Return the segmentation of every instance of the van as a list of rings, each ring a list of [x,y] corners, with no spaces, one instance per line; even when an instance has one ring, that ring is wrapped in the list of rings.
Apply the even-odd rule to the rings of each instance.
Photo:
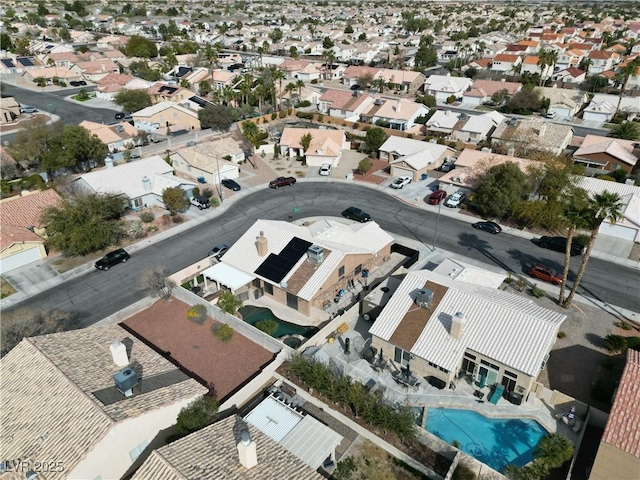
[[[200,210],[204,209],[208,209],[210,207],[210,203],[208,198],[204,196],[202,196],[196,195],[190,199],[190,203],[195,206],[199,208]]]

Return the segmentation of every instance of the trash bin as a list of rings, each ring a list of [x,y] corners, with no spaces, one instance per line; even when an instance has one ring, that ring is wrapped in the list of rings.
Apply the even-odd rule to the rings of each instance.
[[[423,180],[423,181],[428,179],[428,173],[423,173],[421,176],[421,180]]]

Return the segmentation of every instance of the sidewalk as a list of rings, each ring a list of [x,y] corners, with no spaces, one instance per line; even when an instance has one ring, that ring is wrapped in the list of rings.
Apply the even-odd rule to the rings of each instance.
[[[129,252],[133,253],[170,237],[181,233],[197,225],[222,215],[228,208],[241,198],[248,196],[264,187],[264,185],[256,185],[242,190],[227,198],[220,206],[203,212],[196,218],[133,244],[127,248]],[[299,179],[298,182],[324,182],[357,184],[364,187],[377,190],[382,193],[392,196],[407,205],[436,213],[440,210],[440,215],[450,217],[470,224],[477,222],[476,218],[458,214],[456,209],[427,205],[421,198],[417,198],[412,201],[402,196],[396,191],[391,191],[387,186],[336,178],[326,177],[325,178]],[[12,295],[0,301],[0,309],[10,307],[46,290],[54,287],[74,278],[84,275],[93,269],[93,261],[87,264],[58,275],[23,291],[19,291]],[[414,246],[429,258],[447,256],[460,259],[470,263],[479,263],[458,254],[440,249],[434,250],[412,239],[394,236],[409,246]],[[610,262],[640,270],[640,262],[614,256],[593,251],[592,256]],[[503,233],[527,239],[535,238],[536,234],[505,227]],[[606,304],[600,303],[603,308],[625,313],[631,319],[640,321],[640,314]],[[577,296],[579,301],[593,305],[599,305],[597,301]],[[539,282],[541,288],[548,290],[556,287]],[[491,270],[497,270],[493,267],[481,263],[482,267]],[[296,222],[302,220],[297,217]]]

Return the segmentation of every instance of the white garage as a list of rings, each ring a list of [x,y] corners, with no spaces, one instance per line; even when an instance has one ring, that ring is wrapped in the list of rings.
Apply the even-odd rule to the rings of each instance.
[[[600,227],[600,234],[614,237],[626,240],[635,241],[636,236],[638,233],[637,229],[632,228],[624,226],[617,224],[614,225],[605,221]]]
[[[34,245],[34,246],[0,259],[0,273],[2,273],[19,268],[23,266],[42,259],[40,251],[39,245]]]
[[[415,177],[417,173],[411,169],[404,167],[404,168],[396,165],[392,165],[391,168],[391,175],[395,177],[407,176],[411,178],[413,182],[414,181],[418,181],[420,179]]]

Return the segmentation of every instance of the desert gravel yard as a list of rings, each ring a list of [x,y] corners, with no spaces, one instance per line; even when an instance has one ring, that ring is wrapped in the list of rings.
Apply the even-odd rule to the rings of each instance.
[[[186,314],[190,305],[171,297],[168,301],[159,300],[150,307],[126,320],[125,325],[154,345],[161,351],[166,352],[183,367],[198,376],[209,388],[213,388],[218,399],[223,400],[259,372],[262,367],[273,359],[273,354],[235,331],[230,341],[224,342],[215,337],[211,329],[215,321],[208,317],[201,326],[187,319]]]

